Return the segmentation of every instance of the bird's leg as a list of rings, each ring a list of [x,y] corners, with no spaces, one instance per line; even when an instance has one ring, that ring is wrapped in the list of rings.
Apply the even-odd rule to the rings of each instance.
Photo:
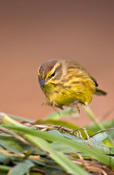
[[[50,102],[48,101],[44,102],[40,105],[44,106],[43,105],[51,106]]]
[[[53,102],[48,102],[50,103],[50,107],[51,106],[54,108],[58,108],[62,110],[63,108],[64,110],[63,106],[59,106],[57,103]]]
[[[53,109],[57,112],[59,112],[57,109],[63,110],[64,108],[63,107],[56,104],[57,103],[52,103],[51,105]]]
[[[42,103],[42,105],[46,105],[50,106],[56,111],[58,111],[57,108],[62,109],[60,110],[64,109],[63,106],[60,106],[53,102],[47,101],[44,103]]]
[[[74,107],[75,106],[78,112],[79,113],[80,113],[80,109],[78,105],[79,104],[79,100],[76,100],[69,105],[72,107]]]

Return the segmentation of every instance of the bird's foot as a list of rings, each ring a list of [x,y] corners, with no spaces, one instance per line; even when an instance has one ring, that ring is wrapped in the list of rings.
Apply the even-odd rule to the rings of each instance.
[[[74,108],[75,106],[78,112],[79,113],[80,113],[79,102],[79,100],[75,100],[74,102],[70,104],[71,105],[69,106]]]

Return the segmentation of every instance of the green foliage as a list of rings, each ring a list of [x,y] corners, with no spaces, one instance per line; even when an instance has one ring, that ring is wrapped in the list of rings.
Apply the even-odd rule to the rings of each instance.
[[[98,167],[93,171],[86,166],[89,161],[90,164],[91,159],[95,161],[94,169],[98,162],[101,166],[104,165],[107,167],[114,168],[114,136],[113,121],[109,121],[109,122],[98,125],[97,120],[95,120],[94,124],[86,127],[88,129],[83,129],[78,127],[73,124],[59,120],[54,116],[58,116],[58,112],[50,115],[52,116],[45,120],[40,120],[33,124],[27,119],[22,118],[4,114],[0,114],[1,119],[0,130],[1,131],[0,136],[0,174],[6,175],[8,173],[11,175],[19,174],[17,175],[37,175],[59,175],[65,175],[69,174],[78,175],[86,175],[90,174],[97,173]],[[69,110],[65,110],[67,111],[62,111],[64,115],[70,115]],[[17,118],[25,122],[25,125],[15,120],[13,120]],[[90,109],[85,109],[89,111],[89,115],[91,115]],[[99,128],[105,128],[102,130]],[[92,115],[93,122],[94,120]]]
[[[29,172],[30,168],[34,167],[34,162],[33,164],[31,160],[23,160],[23,161],[19,163],[15,166],[13,166],[15,167],[11,170],[10,175],[16,175],[16,174],[20,175],[24,175],[26,173],[27,174]]]

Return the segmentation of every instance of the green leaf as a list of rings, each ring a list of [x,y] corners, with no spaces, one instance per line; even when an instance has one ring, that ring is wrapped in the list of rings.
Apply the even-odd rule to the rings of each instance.
[[[67,128],[71,130],[73,131],[71,132],[75,132],[75,134],[79,131],[80,132],[82,137],[84,138],[88,137],[87,136],[84,131],[83,128],[81,128],[78,126],[69,122],[64,121],[60,120],[52,119],[49,119],[45,120],[38,120],[37,119],[36,124],[44,124],[42,125],[47,124],[58,126],[59,130],[63,130],[63,127]],[[91,135],[95,133],[90,131],[91,130],[86,129],[86,130],[88,134],[89,135]]]
[[[10,167],[9,166],[1,165],[0,166],[0,175],[7,175],[7,173],[10,169]]]
[[[31,168],[35,165],[31,162],[33,161],[27,160],[22,161],[21,163],[19,163],[11,170],[10,175],[24,175],[24,174],[29,172],[30,168]]]
[[[76,118],[77,114],[79,117],[79,115],[76,110],[77,109],[71,108],[65,108],[67,109],[56,111],[58,112],[54,112],[48,115],[47,118],[50,119],[57,119],[55,120],[62,118],[63,117],[67,117],[73,115],[75,115]]]
[[[31,120],[20,116],[16,116],[11,114],[7,114],[9,117],[23,121],[27,122],[31,122],[30,123],[35,121],[33,120]]]
[[[19,131],[19,133],[23,133],[23,137],[27,139],[29,142],[33,144],[39,148],[40,147],[41,149],[47,151],[45,152],[49,152],[50,157],[54,160],[61,166],[71,174],[76,175],[87,175],[89,174],[77,165],[75,164],[70,160],[62,153],[57,151],[54,149],[53,148],[46,140],[42,139],[42,137],[39,138],[37,134],[37,136],[34,136],[33,132],[38,130],[34,129],[33,129],[26,127],[20,123],[17,123],[19,122],[13,120],[8,117],[5,117],[3,121],[6,123],[7,123],[7,121],[10,123],[17,125],[16,127],[14,126],[7,126],[8,128],[10,127],[10,129],[15,127],[15,129]],[[31,135],[27,133],[28,129],[29,131],[33,131]],[[18,130],[20,127],[21,131]],[[42,133],[41,131],[38,132]],[[3,125],[5,126],[7,125]],[[18,126],[19,124],[19,128]],[[49,132],[48,134],[50,134]]]
[[[24,152],[26,150],[30,149],[30,146],[26,144],[15,138],[14,137],[7,134],[0,134],[0,145],[8,150],[12,151],[10,152],[20,153]]]
[[[93,143],[92,140],[96,138],[92,138],[88,140],[76,140],[78,139],[74,136],[71,136],[65,133],[65,134],[59,132],[55,133],[39,131],[39,130],[33,128],[29,128],[14,120],[5,116],[2,120],[3,123],[8,123],[6,124],[2,124],[1,126],[12,130],[21,135],[26,139],[32,144],[41,149],[49,153],[49,156],[65,169],[67,171],[72,173],[72,171],[75,171],[75,168],[81,168],[78,166],[74,168],[74,167],[73,163],[72,166],[69,167],[70,163],[68,161],[71,161],[61,152],[59,151],[54,147],[50,144],[56,143],[61,145],[62,143],[65,147],[66,145],[68,149],[74,149],[75,152],[79,152],[86,155],[90,158],[93,158],[109,166],[114,167],[114,159],[112,156],[111,159],[111,164],[110,162],[110,158],[107,154],[106,156],[106,152],[102,147],[96,146],[95,141]],[[105,136],[102,137],[97,139],[98,143],[100,143],[101,144],[103,139],[105,139]],[[73,168],[69,168],[73,166]],[[66,164],[67,166],[67,167],[65,166]],[[11,125],[6,125],[9,124]],[[66,162],[65,164],[63,163]]]
[[[105,129],[112,128],[114,127],[114,120],[109,120],[111,121],[102,122],[102,125]],[[93,125],[86,126],[87,129],[92,131],[94,134],[98,131],[99,131],[98,126],[97,128],[96,124],[91,124]]]
[[[29,141],[31,142],[32,136],[36,136],[47,140],[49,141],[56,142],[61,143],[59,144],[63,143],[70,147],[71,148],[75,149],[76,151],[84,153],[93,158],[100,161],[100,162],[104,163],[109,166],[110,166],[110,164],[108,156],[106,156],[104,150],[98,149],[93,145],[92,148],[88,143],[84,142],[86,143],[83,142],[80,144],[81,143],[74,140],[69,139],[57,134],[53,133],[53,134],[51,133],[39,131],[35,129],[29,128],[26,127],[22,125],[24,127],[21,127],[4,125],[4,127],[14,130],[20,133],[23,133],[23,138],[24,136],[27,140],[29,137]],[[112,158],[111,166],[114,167],[114,161]],[[20,126],[20,122],[19,125]]]
[[[7,155],[1,152],[0,153],[0,163],[7,164],[8,164],[10,160],[10,156]]]
[[[65,127],[70,129],[75,130],[79,128],[78,126],[71,123],[65,121],[59,120],[53,119],[55,120],[51,119],[46,119],[48,120],[38,120],[37,119],[36,124],[48,124],[55,125],[59,127],[60,126]]]
[[[49,152],[50,153],[50,157],[53,159],[61,166],[71,174],[76,175],[88,175],[88,173],[81,168],[75,164],[64,155],[63,153],[59,152],[56,151],[56,149],[55,151],[51,145],[41,138],[33,136],[29,136],[31,135],[27,136],[28,139],[37,146],[44,150]]]

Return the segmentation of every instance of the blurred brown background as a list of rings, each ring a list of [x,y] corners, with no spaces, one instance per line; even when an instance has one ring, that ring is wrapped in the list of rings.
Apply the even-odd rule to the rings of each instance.
[[[37,70],[40,64],[50,58],[67,58],[75,60],[87,68],[90,73],[96,78],[99,83],[99,86],[108,92],[108,97],[94,97],[91,107],[97,116],[101,116],[112,109],[114,106],[114,0],[87,0],[85,1],[79,0],[21,0],[5,0],[0,2],[0,111],[35,119],[41,118],[53,111],[50,107],[40,105],[46,100],[37,82]],[[77,120],[73,119],[72,121],[81,125],[89,123],[88,117],[81,113],[81,118]],[[106,118],[113,118],[114,112],[113,112]]]

